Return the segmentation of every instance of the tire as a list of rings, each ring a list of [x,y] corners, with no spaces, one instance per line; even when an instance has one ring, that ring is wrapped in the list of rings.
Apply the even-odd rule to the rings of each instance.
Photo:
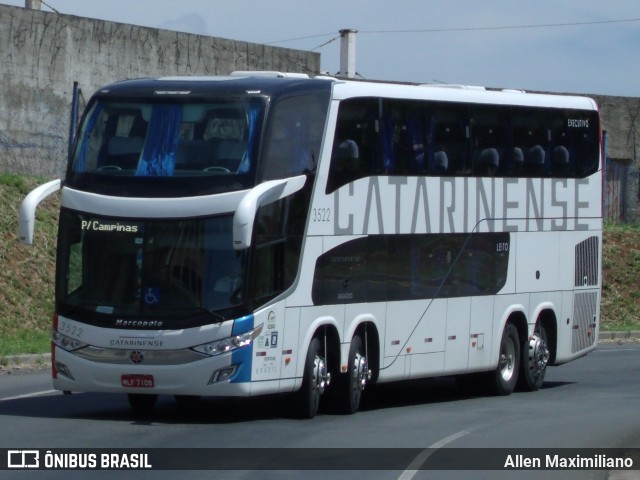
[[[533,336],[528,341],[523,344],[521,359],[521,370],[518,385],[519,388],[526,391],[536,391],[540,389],[543,384],[549,358],[548,340],[546,330],[542,324],[538,321]]]
[[[362,339],[359,335],[355,335],[351,342],[348,359],[348,369],[346,374],[340,376],[338,384],[336,385],[337,391],[333,393],[337,409],[340,413],[349,414],[353,414],[357,412],[360,406],[363,391],[369,379],[368,359],[366,357]]]
[[[321,348],[320,339],[315,336],[310,343],[305,363],[302,385],[296,396],[296,408],[299,418],[310,419],[315,417],[319,410],[320,398],[326,386],[327,372],[325,359],[321,355]]]
[[[158,398],[158,394],[128,394],[128,401],[131,408],[135,413],[140,414],[147,414],[151,412],[154,408],[157,402]]]
[[[494,372],[490,372],[489,385],[491,393],[502,396],[511,394],[514,390],[518,380],[519,368],[521,357],[518,331],[514,325],[509,323],[505,327],[501,341],[498,365]]]

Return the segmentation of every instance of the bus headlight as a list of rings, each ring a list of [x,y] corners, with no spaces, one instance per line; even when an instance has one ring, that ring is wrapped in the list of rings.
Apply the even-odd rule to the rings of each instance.
[[[60,333],[53,329],[52,334],[52,342],[57,346],[67,351],[72,351],[80,349],[86,347],[88,344],[67,336]]]
[[[207,343],[199,346],[192,347],[192,350],[211,356],[213,356],[228,352],[250,345],[253,341],[262,331],[263,326],[262,324],[242,334]]]

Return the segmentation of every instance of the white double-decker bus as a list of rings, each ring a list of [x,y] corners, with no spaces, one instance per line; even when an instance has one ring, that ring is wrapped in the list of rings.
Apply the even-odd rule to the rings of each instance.
[[[20,215],[21,239],[32,242],[35,207],[42,198],[61,188],[52,361],[53,387],[63,391],[128,393],[132,408],[152,408],[159,394],[182,396],[252,396],[268,394],[295,394],[300,416],[314,417],[322,401],[346,413],[356,412],[367,384],[436,376],[457,376],[463,384],[482,384],[497,394],[507,395],[517,387],[534,391],[542,385],[547,366],[565,363],[594,350],[598,334],[601,278],[601,135],[597,105],[589,98],[470,88],[392,84],[289,75],[241,73],[227,77],[129,80],[109,85],[93,95],[83,116],[65,178],[39,187],[24,200]]]

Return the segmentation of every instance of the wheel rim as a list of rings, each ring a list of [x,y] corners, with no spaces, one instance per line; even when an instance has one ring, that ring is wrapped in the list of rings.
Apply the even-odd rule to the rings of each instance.
[[[529,342],[529,369],[534,377],[538,377],[546,368],[549,358],[549,350],[546,341],[536,332],[531,338]]]
[[[358,392],[362,392],[365,388],[368,378],[368,369],[366,359],[367,358],[358,352],[355,356],[354,359],[352,377],[352,389]]]
[[[314,358],[314,365],[312,379],[312,387],[317,394],[320,395],[323,393],[327,385],[327,373],[326,364],[323,358],[317,355]]]
[[[516,348],[513,339],[509,337],[507,337],[503,345],[501,350],[500,361],[501,375],[504,381],[509,382],[513,376],[515,371],[516,361],[515,357],[516,355]]]

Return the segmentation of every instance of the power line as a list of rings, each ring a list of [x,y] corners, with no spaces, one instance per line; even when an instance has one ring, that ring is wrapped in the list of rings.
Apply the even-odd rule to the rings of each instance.
[[[314,51],[331,43],[335,41],[340,38],[341,38],[340,35],[338,35],[325,42],[318,46],[311,49],[310,50],[310,51]]]
[[[280,43],[285,43],[293,41],[310,39],[313,38],[325,37],[335,35],[335,32],[329,32],[331,33],[318,34],[300,37],[291,38],[287,39],[274,41],[270,42],[264,42],[265,45],[270,45]],[[320,47],[315,47],[318,48]]]
[[[431,28],[425,29],[409,29],[387,30],[357,30],[361,34],[398,34],[421,33],[444,33],[467,32],[497,31],[502,30],[532,29],[547,28],[554,28],[586,26],[627,23],[640,22],[640,18],[635,18],[631,19],[605,20],[598,21],[537,24],[506,25],[500,26],[474,27]],[[264,43],[268,45],[322,37],[335,36],[335,32],[292,38],[269,42]],[[314,50],[318,49],[334,41],[340,37],[335,37],[313,49]]]
[[[640,22],[640,17],[633,19],[610,20],[583,22],[572,22],[558,23],[502,26],[476,27],[439,28],[433,29],[416,29],[394,30],[359,30],[359,33],[371,34],[410,33],[442,33],[453,32],[476,31],[506,30],[515,29],[560,28],[561,27],[586,26],[597,25],[623,23]]]
[[[55,12],[55,13],[60,14],[60,12],[50,5],[48,4],[43,0],[41,0],[42,5],[43,4]]]

